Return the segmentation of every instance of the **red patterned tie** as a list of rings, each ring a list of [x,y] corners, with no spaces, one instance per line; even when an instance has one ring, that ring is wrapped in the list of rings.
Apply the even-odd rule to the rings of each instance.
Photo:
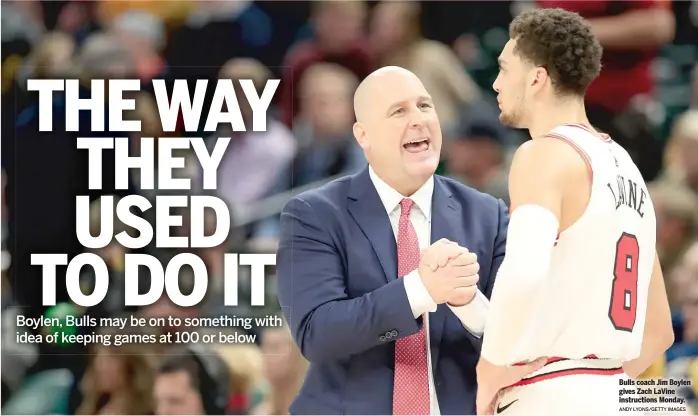
[[[430,415],[430,402],[428,372],[428,363],[426,339],[426,330],[424,325],[419,332],[413,335],[397,340],[395,347],[395,364],[393,410],[393,415]],[[401,213],[399,221],[397,244],[398,277],[403,277],[418,268],[420,253],[417,235],[410,219],[410,212],[415,202],[406,198],[401,201]]]

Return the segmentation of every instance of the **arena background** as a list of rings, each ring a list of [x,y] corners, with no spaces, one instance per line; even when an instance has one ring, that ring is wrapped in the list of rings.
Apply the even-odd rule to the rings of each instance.
[[[229,240],[220,247],[198,251],[213,274],[220,274],[222,252],[275,252],[277,215],[290,195],[360,168],[365,162],[352,137],[352,94],[357,83],[373,69],[389,64],[403,66],[417,72],[436,101],[446,140],[440,172],[506,200],[508,163],[513,149],[526,137],[499,124],[491,86],[497,71],[496,58],[507,39],[507,25],[515,14],[537,4],[523,1],[441,2],[295,2],[103,1],[2,1],[2,243],[2,414],[153,414],[154,362],[167,355],[167,349],[139,346],[86,349],[68,345],[42,346],[15,343],[15,315],[42,316],[139,314],[143,316],[256,316],[279,312],[273,275],[267,282],[268,300],[266,308],[222,306],[219,280],[212,280],[210,296],[198,307],[179,308],[165,299],[139,311],[126,310],[118,303],[120,293],[112,291],[104,303],[86,311],[70,304],[60,283],[58,306],[48,309],[40,307],[41,279],[39,268],[29,266],[30,252],[81,253],[75,234],[74,194],[86,193],[86,159],[75,148],[76,133],[38,133],[37,96],[26,91],[26,78],[152,78],[251,78],[262,84],[268,78],[282,78],[268,132],[235,134],[222,163],[218,194],[230,205],[234,221]],[[630,150],[650,184],[658,218],[658,245],[674,316],[676,343],[644,376],[692,377],[693,388],[682,391],[697,413],[698,357],[698,128],[698,2],[596,1],[564,4],[590,17],[619,17],[635,9],[672,8],[677,21],[673,40],[655,40],[661,46],[646,48],[633,43],[606,49],[601,93],[596,92],[588,103],[592,122]],[[285,414],[302,381],[307,364],[292,345],[286,329],[259,331],[256,344],[217,346],[210,352],[221,358],[210,376],[229,378],[229,391],[223,392],[228,414]],[[136,148],[140,137],[180,136],[163,133],[151,93],[138,94],[134,117],[143,121],[143,133],[129,135]],[[112,279],[122,279],[123,247],[113,245],[97,253],[108,262]],[[138,177],[133,177],[130,190],[90,192],[95,201],[104,194],[156,196],[157,192],[140,190]],[[176,252],[146,249],[165,261]],[[186,286],[192,276],[182,273],[181,282]],[[250,299],[243,287],[240,300]]]

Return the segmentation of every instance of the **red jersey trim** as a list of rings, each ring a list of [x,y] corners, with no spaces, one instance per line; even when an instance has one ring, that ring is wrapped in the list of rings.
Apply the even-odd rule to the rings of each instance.
[[[588,126],[581,124],[562,124],[565,126],[573,127],[581,129],[597,137],[601,137],[602,141],[609,143],[613,141],[612,140],[608,134],[602,133],[597,133],[592,131]]]
[[[620,374],[624,372],[621,366],[603,367],[609,365],[605,359],[597,362],[598,358],[594,355],[588,355],[583,359],[588,361],[589,366],[579,366],[580,360],[572,360],[561,357],[552,357],[548,359],[544,367],[556,363],[567,361],[572,361],[569,363],[575,367],[563,368],[551,371],[545,372],[544,371],[540,374],[525,378],[509,387],[517,387],[564,376],[583,374],[606,375],[613,375]],[[517,363],[516,365],[522,365],[525,363]]]
[[[518,387],[538,382],[571,375],[587,374],[596,375],[614,375],[623,373],[623,369],[619,366],[618,368],[606,369],[582,368],[572,368],[555,372],[548,373],[522,380],[511,387]]]

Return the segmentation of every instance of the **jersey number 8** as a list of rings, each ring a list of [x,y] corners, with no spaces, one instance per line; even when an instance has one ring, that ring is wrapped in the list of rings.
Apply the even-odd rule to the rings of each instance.
[[[620,331],[632,332],[636,320],[637,304],[638,267],[639,255],[639,245],[636,236],[627,233],[623,233],[616,244],[616,252],[614,270],[614,277],[613,281],[608,315],[610,320],[616,329]]]

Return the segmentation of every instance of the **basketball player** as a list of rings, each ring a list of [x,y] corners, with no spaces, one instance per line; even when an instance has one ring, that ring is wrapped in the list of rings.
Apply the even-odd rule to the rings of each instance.
[[[509,40],[499,58],[500,72],[493,86],[498,95],[502,124],[528,129],[532,138],[517,150],[510,172],[511,217],[505,257],[494,286],[478,371],[478,412],[534,415],[573,414],[587,415],[616,414],[623,405],[619,400],[620,380],[638,376],[674,342],[665,287],[655,248],[655,213],[644,180],[627,152],[606,135],[593,130],[585,113],[584,92],[600,72],[602,49],[589,24],[578,15],[559,9],[538,9],[521,14],[511,23]],[[511,387],[502,379],[506,366],[534,360],[546,356],[547,364]]]

